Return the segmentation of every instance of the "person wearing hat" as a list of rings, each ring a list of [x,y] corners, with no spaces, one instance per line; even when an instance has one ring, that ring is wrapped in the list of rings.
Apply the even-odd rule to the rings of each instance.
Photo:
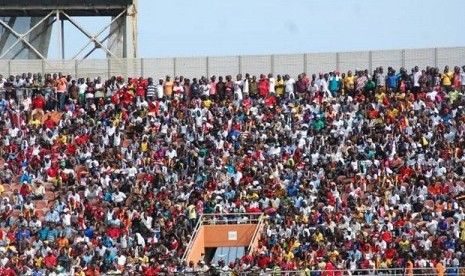
[[[36,200],[41,200],[44,198],[46,191],[45,192],[45,187],[43,186],[41,181],[34,181],[33,188],[33,190],[30,196],[31,199]]]

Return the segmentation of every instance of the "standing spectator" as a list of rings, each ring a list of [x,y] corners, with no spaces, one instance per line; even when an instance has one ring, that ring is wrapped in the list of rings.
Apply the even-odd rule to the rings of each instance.
[[[60,73],[59,76],[59,77],[56,81],[56,91],[58,103],[58,110],[63,111],[64,109],[66,99],[68,90],[67,88],[68,82],[66,77]]]
[[[269,88],[270,84],[268,80],[264,74],[262,74],[261,73],[260,78],[258,85],[258,91],[261,98],[266,98],[269,92]]]
[[[154,100],[157,93],[157,89],[154,83],[153,82],[153,78],[149,77],[147,82],[146,93],[147,98],[149,101],[153,101]]]
[[[163,83],[163,87],[164,95],[167,99],[171,99],[171,98],[173,91],[174,82],[171,80],[170,76],[166,76],[165,82]]]
[[[284,81],[285,93],[286,97],[290,99],[295,99],[295,93],[294,95],[295,87],[295,80],[290,77],[289,75],[285,75],[284,77]]]

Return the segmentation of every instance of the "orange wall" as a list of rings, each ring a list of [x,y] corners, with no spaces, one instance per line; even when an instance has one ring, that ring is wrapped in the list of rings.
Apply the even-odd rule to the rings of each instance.
[[[193,261],[196,264],[200,260],[205,253],[205,248],[228,247],[247,247],[250,243],[257,225],[257,224],[236,224],[232,225],[204,225],[200,227],[197,237],[186,259],[187,262]],[[237,240],[229,240],[228,236],[229,232],[237,232]]]
[[[200,227],[197,237],[195,240],[193,245],[187,257],[187,262],[194,261],[195,265],[200,260],[205,253],[204,238],[204,227]]]
[[[204,228],[205,242],[204,247],[245,247],[249,245],[253,236],[255,230],[258,224],[232,224],[230,225],[206,225],[202,227]],[[237,233],[237,240],[228,241],[228,233],[233,231]]]

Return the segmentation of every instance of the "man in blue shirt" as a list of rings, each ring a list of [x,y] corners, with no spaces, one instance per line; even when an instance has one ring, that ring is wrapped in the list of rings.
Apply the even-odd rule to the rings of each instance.
[[[7,107],[7,102],[4,98],[2,94],[0,94],[0,113],[2,113],[6,111]]]
[[[397,91],[399,75],[395,73],[395,70],[391,68],[388,73],[388,74],[386,78],[386,87],[391,90],[395,92]]]
[[[46,220],[47,222],[51,222],[58,223],[60,221],[60,217],[58,212],[52,207],[46,215]]]
[[[28,229],[23,226],[20,230],[17,231],[15,235],[15,239],[18,241],[22,241],[27,240],[31,237],[31,233]]]
[[[333,73],[335,74],[331,73],[331,76],[329,80],[329,89],[333,97],[337,97],[337,94],[341,86],[341,79],[339,76],[339,72],[338,72]]]
[[[49,229],[48,226],[43,226],[38,232],[39,238],[40,240],[45,241],[47,238]]]
[[[52,225],[49,230],[47,234],[47,240],[51,243],[53,243],[56,239],[57,238],[59,233],[58,232],[54,227],[53,225]]]
[[[94,238],[94,231],[92,227],[91,226],[87,226],[87,227],[84,231],[85,236],[89,238],[90,240]]]

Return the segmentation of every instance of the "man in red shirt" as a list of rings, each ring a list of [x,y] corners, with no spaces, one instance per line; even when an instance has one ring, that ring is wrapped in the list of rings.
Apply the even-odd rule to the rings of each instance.
[[[260,77],[259,83],[258,85],[259,95],[263,98],[265,98],[268,94],[270,86],[270,84],[268,80],[264,74],[263,73]]]
[[[37,116],[39,116],[37,119],[40,121],[42,121],[44,115],[44,111],[46,103],[45,99],[42,95],[41,93],[36,93],[36,94],[33,100],[32,101],[32,108],[31,117],[34,118]]]
[[[8,264],[4,267],[0,268],[0,275],[11,276],[15,276],[16,274],[16,273],[12,268],[11,269],[9,264]]]
[[[116,239],[120,237],[121,235],[121,229],[113,225],[113,226],[108,229],[107,232],[108,236],[112,238],[112,239]]]
[[[47,119],[44,121],[44,125],[49,129],[54,129],[56,125],[56,124],[52,118],[51,119],[51,115],[48,115]]]
[[[270,258],[264,254],[266,253],[262,251],[259,256],[257,260],[257,263],[260,268],[263,269],[267,268],[270,262]]]
[[[49,251],[47,256],[44,259],[44,261],[45,267],[50,268],[55,268],[57,264],[57,262],[56,257],[51,253],[53,252]]]
[[[324,274],[322,275],[327,276],[334,276],[335,266],[333,264],[329,259],[326,264]]]

